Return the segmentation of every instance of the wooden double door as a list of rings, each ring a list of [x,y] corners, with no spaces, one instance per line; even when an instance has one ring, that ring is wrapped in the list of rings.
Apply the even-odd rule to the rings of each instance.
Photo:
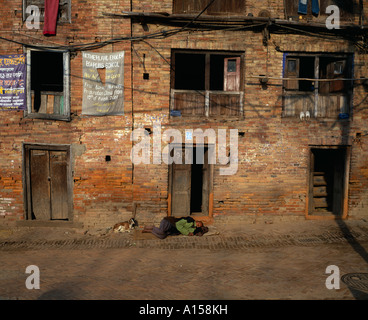
[[[61,147],[57,148],[53,148],[30,146],[26,146],[25,151],[25,169],[27,188],[27,219],[44,221],[53,220],[70,220],[71,216],[70,207],[69,187],[70,183],[69,164],[69,149]]]

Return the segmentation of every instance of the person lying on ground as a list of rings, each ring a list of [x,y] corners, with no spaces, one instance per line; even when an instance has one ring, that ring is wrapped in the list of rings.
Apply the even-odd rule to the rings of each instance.
[[[160,239],[164,239],[168,236],[178,235],[182,234],[190,236],[196,235],[197,236],[201,236],[205,233],[208,232],[208,228],[203,226],[203,222],[199,221],[195,221],[192,217],[184,217],[180,218],[172,217],[166,217],[162,219],[159,227],[151,226],[145,226],[142,233],[151,233]],[[177,224],[178,222],[181,222],[177,225]]]
[[[201,221],[189,221],[186,219],[179,219],[181,220],[177,221],[175,225],[177,230],[182,234],[188,236],[193,236],[196,229],[199,228],[203,227],[203,222]]]

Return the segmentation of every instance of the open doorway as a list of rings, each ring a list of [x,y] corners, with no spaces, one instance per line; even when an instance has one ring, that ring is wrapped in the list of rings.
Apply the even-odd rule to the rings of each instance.
[[[347,216],[347,187],[349,167],[349,149],[346,147],[330,147],[326,148],[318,147],[313,147],[311,150],[310,177],[309,188],[309,208],[308,212],[310,216],[320,216],[343,217]]]
[[[212,182],[212,166],[208,162],[208,146],[196,146],[184,149],[183,150],[183,158],[188,159],[188,153],[192,159],[191,164],[184,160],[182,164],[173,163],[170,167],[169,187],[171,203],[169,204],[170,210],[169,214],[173,216],[208,216],[211,214],[210,209],[210,197]]]

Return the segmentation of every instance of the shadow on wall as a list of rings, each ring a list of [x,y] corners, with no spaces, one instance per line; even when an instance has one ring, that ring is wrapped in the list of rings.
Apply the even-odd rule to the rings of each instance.
[[[354,298],[358,300],[368,300],[368,273],[357,273],[355,274],[347,274],[342,276],[341,280],[346,284]],[[360,244],[351,232],[349,228],[346,224],[343,219],[337,219],[336,222],[344,236],[347,241],[355,252],[360,255],[366,264],[366,265],[361,264],[367,272],[368,270],[368,253],[366,249]]]

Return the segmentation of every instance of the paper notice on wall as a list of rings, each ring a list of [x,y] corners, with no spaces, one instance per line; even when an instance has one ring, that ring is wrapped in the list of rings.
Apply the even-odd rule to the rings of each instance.
[[[108,53],[101,53],[83,52],[83,93],[82,114],[87,115],[94,115],[98,116],[111,115],[124,115],[124,52]]]
[[[26,59],[25,54],[18,54],[16,55],[0,55],[0,111],[11,110],[26,110]]]

